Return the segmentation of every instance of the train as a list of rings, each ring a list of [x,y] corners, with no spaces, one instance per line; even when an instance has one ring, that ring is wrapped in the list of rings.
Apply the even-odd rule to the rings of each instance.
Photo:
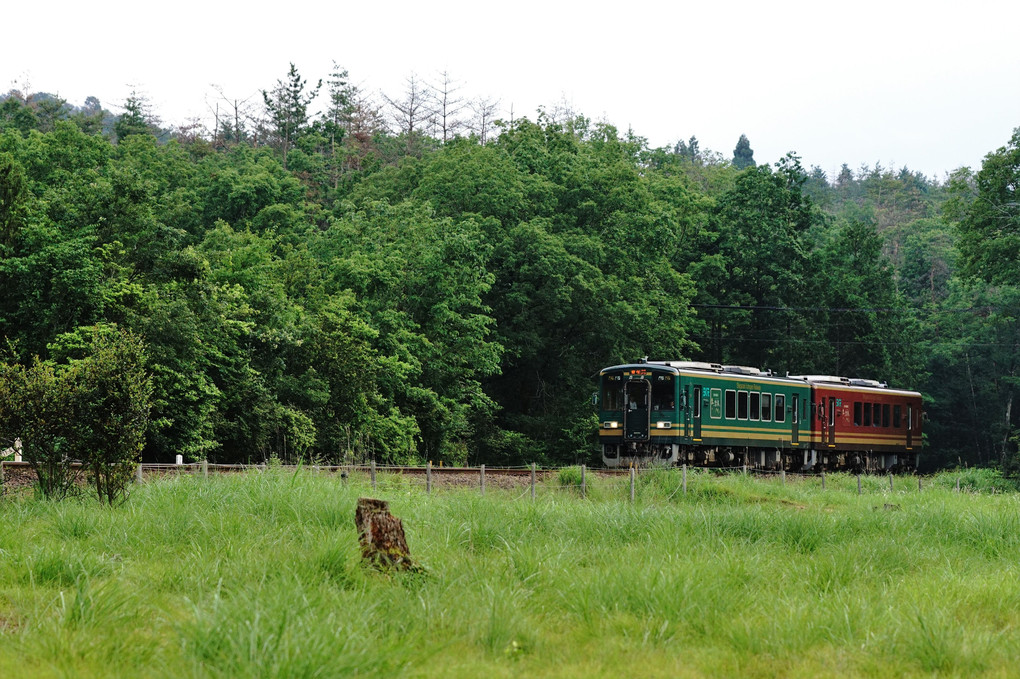
[[[892,388],[877,380],[825,375],[779,375],[754,367],[687,361],[657,361],[644,358],[637,362],[604,368],[599,373],[599,390],[594,396],[599,414],[599,440],[605,467],[680,465],[798,471],[909,472],[916,469],[922,442],[922,398],[920,392]]]

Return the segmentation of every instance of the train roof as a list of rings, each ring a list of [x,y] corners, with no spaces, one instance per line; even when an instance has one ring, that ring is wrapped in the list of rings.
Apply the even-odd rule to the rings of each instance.
[[[854,378],[826,375],[788,375],[789,378],[803,381],[814,386],[825,388],[846,389],[857,391],[871,391],[877,393],[896,393],[920,396],[919,392],[907,389],[889,388],[887,383],[865,378]]]
[[[769,370],[763,370],[754,367],[690,361],[658,361],[644,359],[636,363],[624,364],[603,368],[599,374],[604,374],[610,371],[648,369],[668,372],[677,376],[681,373],[711,373],[723,377],[742,377],[756,379],[767,379],[771,381],[794,382],[800,381],[774,374]]]
[[[869,390],[879,393],[898,393],[920,396],[919,392],[906,389],[890,389],[886,383],[871,379],[825,375],[776,375],[770,370],[762,370],[755,367],[691,361],[667,360],[650,360],[646,357],[635,363],[624,364],[603,368],[598,374],[602,375],[610,371],[634,369],[649,369],[666,371],[678,376],[682,372],[705,372],[730,377],[745,377],[767,379],[771,381],[796,382],[826,388],[847,389],[856,391]]]

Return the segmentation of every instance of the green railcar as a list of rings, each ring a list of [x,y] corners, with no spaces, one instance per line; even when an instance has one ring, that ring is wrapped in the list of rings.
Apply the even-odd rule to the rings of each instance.
[[[802,380],[774,376],[769,372],[747,367],[676,361],[644,361],[639,363],[609,367],[600,371],[599,412],[600,427],[599,436],[605,465],[609,467],[656,464],[744,465],[768,469],[786,468],[802,457],[806,462],[810,439],[810,386]]]

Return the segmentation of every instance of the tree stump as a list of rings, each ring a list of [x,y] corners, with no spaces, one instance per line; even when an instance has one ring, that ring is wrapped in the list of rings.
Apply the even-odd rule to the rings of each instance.
[[[418,570],[411,560],[401,520],[390,513],[387,501],[369,498],[359,498],[356,513],[355,520],[358,530],[363,559],[381,570],[395,569],[402,570]]]

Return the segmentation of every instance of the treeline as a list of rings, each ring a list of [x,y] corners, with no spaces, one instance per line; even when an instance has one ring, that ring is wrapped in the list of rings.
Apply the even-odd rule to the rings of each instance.
[[[314,88],[293,68],[263,94],[259,116],[229,110],[209,132],[189,127],[164,136],[142,100],[130,98],[122,115],[101,125],[76,110],[43,117],[30,96],[9,96],[0,107],[0,322],[7,364],[70,361],[69,346],[87,352],[88,338],[117,327],[142,338],[154,395],[144,459],[169,460],[176,454],[219,461],[294,459],[512,463],[594,461],[595,412],[589,400],[598,368],[647,355],[753,365],[779,372],[840,374],[875,378],[926,393],[929,416],[925,465],[1015,463],[1013,394],[1018,341],[1016,178],[1019,139],[989,155],[981,172],[959,170],[943,183],[905,169],[845,167],[834,179],[789,155],[773,164],[757,164],[746,136],[730,158],[700,149],[695,137],[663,149],[580,115],[488,120],[482,132],[452,125],[434,91],[415,109],[413,78],[406,97],[388,99],[391,123],[337,70]],[[308,113],[322,99],[323,114]]]

